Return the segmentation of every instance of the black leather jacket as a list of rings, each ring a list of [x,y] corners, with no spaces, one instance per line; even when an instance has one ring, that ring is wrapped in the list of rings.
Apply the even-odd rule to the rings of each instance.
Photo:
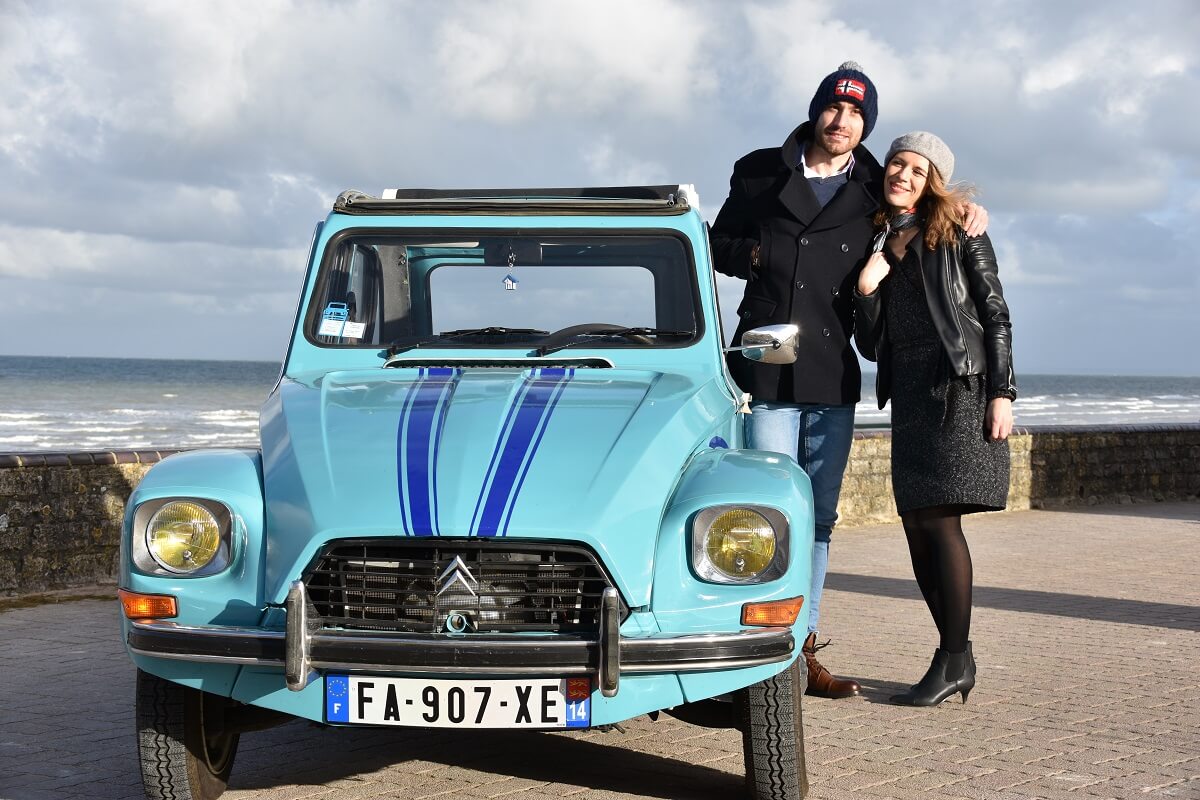
[[[908,247],[918,254],[930,313],[955,375],[987,375],[987,396],[1016,398],[1016,385],[1012,365],[1009,312],[998,276],[995,254],[987,234],[969,238],[961,233],[957,242],[930,250],[923,244],[923,234],[918,233]],[[855,289],[855,342],[864,357],[879,364],[876,390],[881,409],[890,395],[891,364],[882,300],[888,289],[889,275],[872,295],[864,296]]]

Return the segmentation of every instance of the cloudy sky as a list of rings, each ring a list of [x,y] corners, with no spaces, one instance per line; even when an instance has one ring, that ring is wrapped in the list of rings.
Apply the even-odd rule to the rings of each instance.
[[[1200,221],[1200,5],[1193,0],[928,2],[657,0],[538,0],[407,2],[108,0],[104,3],[0,0],[0,354],[279,359],[284,352],[312,227],[344,188],[503,186],[695,183],[706,218],[714,218],[728,190],[729,167],[745,151],[778,144],[804,116],[818,80],[847,58],[859,61],[880,89],[880,121],[867,143],[879,157],[899,133],[922,127],[940,134],[957,154],[956,175],[980,188],[1014,319],[1017,372],[1200,375],[1197,341]],[[740,296],[741,282],[727,279],[720,289],[728,313]]]

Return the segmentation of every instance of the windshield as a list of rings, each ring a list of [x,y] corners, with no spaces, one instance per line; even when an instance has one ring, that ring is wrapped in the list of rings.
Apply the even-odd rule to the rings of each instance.
[[[584,236],[522,232],[518,235],[458,231],[440,236],[351,231],[334,239],[327,249],[305,319],[308,339],[321,346],[379,348],[399,352],[417,347],[505,347],[557,349],[573,346],[619,347],[680,346],[699,336],[698,292],[686,241],[676,235],[603,233]]]

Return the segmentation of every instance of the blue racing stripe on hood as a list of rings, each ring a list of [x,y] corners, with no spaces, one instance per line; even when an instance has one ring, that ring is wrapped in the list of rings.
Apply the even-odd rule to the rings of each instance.
[[[574,373],[574,369],[554,368],[537,370],[527,380],[522,392],[514,402],[494,451],[491,465],[478,499],[472,525],[476,536],[489,537],[505,534],[517,496],[559,397]]]
[[[447,368],[422,368],[419,379],[410,388],[398,430],[398,477],[402,518],[406,534],[421,536],[437,535],[437,505],[436,476],[438,447],[447,409],[462,370]]]
[[[397,427],[397,443],[396,452],[397,474],[397,491],[401,516],[402,528],[405,534],[411,534],[411,530],[408,520],[405,485],[406,479],[405,454],[405,445],[406,421],[411,404],[418,388],[424,377],[425,369],[420,368],[418,380],[409,384],[402,407]]]
[[[516,505],[516,499],[520,494],[527,474],[543,438],[551,416],[567,385],[574,373],[574,369],[569,369],[564,380],[557,385],[548,404],[538,432],[526,459],[519,478],[512,494],[512,501],[509,505],[499,535],[506,536],[513,511]]]

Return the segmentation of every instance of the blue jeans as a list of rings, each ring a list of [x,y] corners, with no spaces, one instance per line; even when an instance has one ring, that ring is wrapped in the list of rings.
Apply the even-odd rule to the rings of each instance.
[[[793,457],[809,477],[813,493],[815,524],[815,538],[812,557],[812,583],[807,601],[809,610],[808,631],[817,631],[821,598],[828,564],[831,533],[837,519],[837,504],[853,438],[855,406],[782,403],[757,401],[752,403],[747,426],[748,444],[751,448],[781,453]]]

